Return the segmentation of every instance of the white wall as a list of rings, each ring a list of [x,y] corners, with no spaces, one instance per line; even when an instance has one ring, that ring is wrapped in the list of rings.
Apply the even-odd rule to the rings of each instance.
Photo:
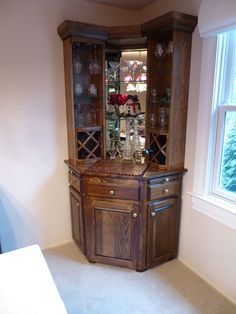
[[[64,89],[63,54],[62,42],[57,33],[57,26],[66,19],[72,19],[90,23],[96,23],[105,25],[137,23],[136,14],[132,13],[132,21],[130,17],[130,11],[108,7],[78,0],[23,0],[19,1],[7,0],[1,0],[0,5],[0,137],[0,236],[3,252],[34,243],[38,243],[43,247],[62,242],[71,239],[71,231],[67,176],[67,168],[63,161],[67,158],[66,119]]]
[[[176,1],[170,0],[157,0],[157,1],[145,7],[142,11],[140,15],[140,19],[142,23],[143,22],[151,19],[163,14],[167,13],[171,11],[177,11],[188,14],[194,15],[198,15],[199,8],[201,0],[180,0]]]
[[[202,40],[199,34],[198,28],[196,28],[193,34],[190,84],[186,143],[185,166],[189,171],[184,175],[183,185],[181,226],[179,254],[179,259],[212,285],[229,299],[236,303],[236,230],[192,208],[192,200],[188,193],[193,191],[194,166],[195,160],[196,138],[198,114],[199,99],[199,92],[202,50]],[[144,9],[142,13],[141,21],[147,20],[156,16],[158,10],[158,15],[167,13],[169,11],[175,10],[194,15],[198,15],[201,0],[192,0],[188,1],[184,0],[173,1],[169,0],[158,0]],[[202,159],[201,154],[197,158]]]
[[[190,85],[189,105],[186,146],[185,165],[189,170],[184,179],[183,192],[183,200],[181,226],[179,258],[186,264],[228,298],[236,303],[236,238],[236,229],[225,221],[219,221],[217,215],[210,217],[207,213],[207,209],[211,209],[210,204],[202,202],[204,208],[199,208],[203,213],[193,208],[191,196],[187,193],[193,191],[193,186],[197,185],[202,191],[204,182],[202,184],[201,178],[205,177],[205,173],[199,176],[199,172],[204,171],[204,160],[207,155],[207,145],[208,139],[207,132],[203,131],[203,125],[207,115],[205,111],[210,112],[210,108],[197,111],[204,104],[198,99],[199,85],[199,81],[195,79],[200,77],[200,71],[202,43],[199,39],[199,35],[195,31],[194,35]],[[208,73],[211,67],[210,62],[215,62],[212,60],[207,60],[203,65]],[[198,141],[200,143],[200,153],[195,155],[195,151]],[[205,55],[209,53],[210,44],[203,50]],[[201,130],[196,135],[197,129],[197,122],[198,118]],[[200,93],[206,98],[204,92]],[[211,105],[211,99],[207,104]],[[201,147],[205,147],[202,153]]]

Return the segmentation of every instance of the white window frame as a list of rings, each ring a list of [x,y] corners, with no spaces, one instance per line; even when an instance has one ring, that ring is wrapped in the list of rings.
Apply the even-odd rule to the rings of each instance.
[[[214,195],[219,196],[226,199],[230,201],[236,202],[236,193],[231,192],[224,190],[219,187],[219,180],[221,172],[221,163],[223,151],[224,137],[224,132],[221,131],[226,129],[225,128],[226,114],[231,111],[236,112],[236,106],[232,106],[224,105],[223,106],[219,106],[218,111],[217,133],[216,138],[216,144],[215,148],[213,172],[211,180],[211,189],[210,193]]]
[[[219,187],[219,181],[221,173],[221,163],[223,151],[224,138],[225,122],[227,112],[232,111],[236,111],[236,106],[232,102],[232,92],[236,58],[236,48],[232,48],[236,46],[236,29],[233,33],[224,33],[218,36],[217,45],[215,75],[213,92],[211,134],[211,142],[208,161],[208,188],[209,194],[214,196],[219,197],[231,202],[236,202],[236,193],[229,192]]]
[[[216,93],[213,98],[214,83],[216,85],[216,66],[217,35],[212,37],[204,38],[202,42],[201,67],[200,86],[198,104],[198,111],[196,135],[195,156],[193,163],[193,183],[191,192],[188,192],[192,200],[192,208],[218,221],[236,230],[236,206],[231,202],[221,197],[216,197],[211,193],[210,195],[210,186],[209,173],[212,173],[212,162],[208,162],[213,159],[213,149],[210,150],[209,147],[214,147],[215,141],[214,132],[216,132],[216,116],[215,105]]]

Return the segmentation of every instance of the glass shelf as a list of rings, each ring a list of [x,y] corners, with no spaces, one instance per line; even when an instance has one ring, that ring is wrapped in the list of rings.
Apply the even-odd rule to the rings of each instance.
[[[74,99],[81,99],[82,98],[89,99],[93,98],[91,99],[100,99],[104,96],[94,96],[86,94],[82,94],[82,95],[77,96],[79,95],[74,95]]]
[[[117,84],[121,83],[130,84],[128,83],[135,84],[139,83],[143,84],[147,84],[147,80],[139,80],[141,81],[137,80],[133,80],[127,81],[121,80],[118,80],[114,81],[107,81],[108,86],[110,84]]]
[[[95,125],[97,126],[87,126],[76,128],[75,127],[75,132],[94,131],[101,131],[102,129],[102,127],[100,126]]]
[[[148,130],[148,133],[156,134],[161,135],[168,135],[169,132],[167,128],[163,129],[157,128],[159,127],[154,128],[148,127],[147,132]]]

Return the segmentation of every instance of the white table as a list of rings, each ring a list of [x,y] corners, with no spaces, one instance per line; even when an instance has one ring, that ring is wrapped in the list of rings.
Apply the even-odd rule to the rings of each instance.
[[[0,314],[66,314],[67,312],[64,305],[43,255],[38,245],[34,245],[25,248],[6,253],[0,255]]]

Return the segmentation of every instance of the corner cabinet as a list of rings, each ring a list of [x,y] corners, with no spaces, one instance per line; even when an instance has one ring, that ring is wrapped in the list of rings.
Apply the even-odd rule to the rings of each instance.
[[[196,17],[176,12],[172,12],[140,25],[109,27],[70,21],[65,21],[57,28],[64,45],[64,54],[66,94],[68,150],[69,184],[73,238],[89,261],[124,267],[142,271],[174,258],[178,255],[178,245],[181,203],[181,190],[182,176],[185,171],[184,166],[185,141],[191,49],[191,35],[197,23]],[[133,50],[140,51],[147,50],[147,63],[145,63],[145,71],[146,96],[144,117],[145,123],[145,150],[148,154],[143,164],[137,164],[132,160],[108,159],[107,150],[107,124],[106,120],[107,96],[107,70],[110,65],[119,70],[119,58],[124,50]],[[120,92],[120,85],[110,91],[115,94]],[[136,66],[141,67],[141,62],[136,62]]]

